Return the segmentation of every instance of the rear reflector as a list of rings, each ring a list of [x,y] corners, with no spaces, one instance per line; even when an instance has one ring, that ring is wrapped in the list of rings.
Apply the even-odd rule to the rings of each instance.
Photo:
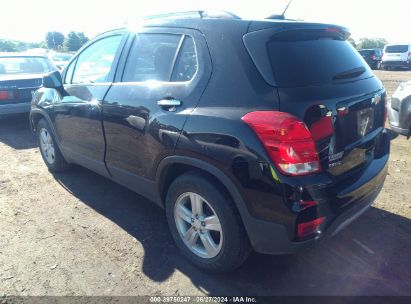
[[[298,224],[297,229],[297,236],[299,240],[303,240],[314,236],[320,233],[321,232],[320,227],[323,222],[324,222],[325,218],[326,217],[321,217],[312,221],[301,223]]]
[[[259,138],[264,146],[270,158],[276,167],[283,173],[289,175],[304,175],[319,172],[321,169],[315,143],[310,132],[304,123],[294,116],[287,113],[276,111],[257,111],[248,113],[241,119],[250,126]]]
[[[300,209],[300,211],[307,209],[311,207],[317,206],[318,204],[318,202],[316,201],[304,201],[302,200],[298,202]]]
[[[334,133],[333,123],[333,119],[332,116],[325,116],[316,122],[312,124],[311,128],[310,126],[310,131],[314,141],[320,140],[330,136]]]

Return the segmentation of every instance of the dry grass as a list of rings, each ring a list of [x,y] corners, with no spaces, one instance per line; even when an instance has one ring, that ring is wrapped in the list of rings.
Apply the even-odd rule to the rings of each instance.
[[[409,71],[386,71],[381,70],[377,71],[373,71],[379,79],[383,82],[385,87],[387,91],[388,96],[391,97],[391,96],[397,88],[401,82],[405,82],[406,81],[411,80],[411,72]]]

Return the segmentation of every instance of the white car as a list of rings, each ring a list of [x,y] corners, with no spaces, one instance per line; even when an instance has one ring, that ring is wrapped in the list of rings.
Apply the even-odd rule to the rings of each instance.
[[[385,45],[384,52],[382,59],[382,65],[385,70],[389,70],[390,68],[399,67],[411,69],[411,44],[393,44],[389,45]]]
[[[52,52],[48,54],[49,59],[61,70],[68,64],[73,56],[73,54]]]

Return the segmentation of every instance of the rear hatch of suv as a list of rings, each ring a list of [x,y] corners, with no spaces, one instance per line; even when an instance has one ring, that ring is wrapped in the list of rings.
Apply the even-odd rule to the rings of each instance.
[[[330,177],[336,181],[344,178],[367,166],[374,158],[375,148],[385,124],[385,107],[386,95],[381,83],[374,75],[364,60],[347,40],[349,34],[344,28],[328,25],[286,22],[281,25],[274,21],[272,27],[262,24],[251,25],[249,33],[244,36],[244,43],[257,68],[268,83],[277,88],[280,99],[280,111],[290,113],[305,122],[315,141],[320,160],[322,171],[326,171]]]
[[[376,50],[371,50],[371,49],[369,50],[360,50],[359,52],[362,57],[368,62],[371,62],[373,60],[378,60],[378,55]]]
[[[392,62],[392,63],[399,62],[405,62],[409,60],[410,60],[411,54],[410,50],[408,45],[389,45],[385,47],[383,58],[383,62],[387,63]]]

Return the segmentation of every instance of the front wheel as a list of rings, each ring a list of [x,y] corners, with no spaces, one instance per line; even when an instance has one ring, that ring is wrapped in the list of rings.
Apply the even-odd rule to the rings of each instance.
[[[49,125],[45,119],[41,119],[37,126],[37,135],[39,147],[43,160],[47,166],[50,171],[54,172],[58,172],[67,169],[68,165],[63,156],[56,142],[53,134]]]
[[[167,218],[171,233],[177,245],[184,255],[194,264],[201,269],[212,272],[228,272],[239,267],[249,255],[250,249],[248,238],[239,216],[229,198],[211,180],[192,173],[179,176],[171,185],[167,193],[166,206]]]

